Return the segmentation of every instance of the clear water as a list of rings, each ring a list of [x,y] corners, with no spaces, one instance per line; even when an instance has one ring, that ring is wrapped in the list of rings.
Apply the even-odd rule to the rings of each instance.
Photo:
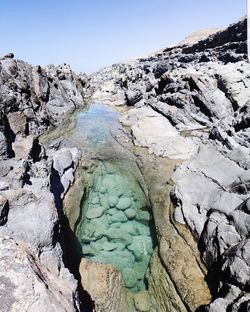
[[[93,105],[88,112],[80,113],[77,123],[77,137],[83,137],[87,148],[97,156],[95,168],[88,179],[86,191],[82,201],[81,214],[76,226],[75,233],[81,245],[82,256],[92,261],[114,265],[122,273],[126,287],[135,292],[145,289],[145,276],[153,250],[153,240],[151,230],[151,216],[149,212],[149,204],[143,184],[143,180],[139,170],[136,165],[134,156],[120,145],[114,137],[122,134],[122,129],[118,119],[118,114],[105,106],[101,105]]]

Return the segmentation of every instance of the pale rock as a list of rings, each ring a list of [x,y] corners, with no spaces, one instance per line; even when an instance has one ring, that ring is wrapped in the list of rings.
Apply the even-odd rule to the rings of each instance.
[[[58,276],[42,265],[38,257],[34,254],[29,246],[23,242],[17,242],[13,239],[6,237],[0,237],[0,274],[1,296],[1,311],[5,312],[24,311],[29,310],[50,312],[52,306],[56,311],[65,312],[71,312],[76,311],[78,304],[75,306],[73,295],[77,285],[74,281],[70,273],[62,275],[62,277]]]
[[[15,154],[15,158],[18,159],[26,159],[31,153],[34,143],[35,137],[31,135],[24,138],[22,138],[12,143],[12,148]]]
[[[190,139],[186,139],[180,135],[176,129],[172,126],[168,120],[152,109],[148,107],[142,107],[144,108],[132,109],[125,115],[121,118],[121,122],[126,126],[130,126],[134,137],[134,141],[136,145],[149,148],[149,152],[159,156],[167,157],[173,159],[188,159],[195,153],[196,147]]]

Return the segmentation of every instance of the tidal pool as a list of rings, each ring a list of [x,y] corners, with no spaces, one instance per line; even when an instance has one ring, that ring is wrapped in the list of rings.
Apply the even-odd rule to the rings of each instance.
[[[81,246],[82,256],[96,262],[114,265],[122,274],[127,288],[134,292],[146,289],[146,281],[145,276],[154,247],[153,229],[149,203],[146,190],[141,173],[136,163],[136,157],[116,140],[116,136],[124,135],[122,127],[118,120],[118,113],[103,105],[92,105],[88,111],[79,114],[76,133],[78,138],[83,137],[87,150],[91,153],[92,160],[94,159],[95,165],[88,178],[85,192],[81,202],[81,212],[75,228],[75,233]]]

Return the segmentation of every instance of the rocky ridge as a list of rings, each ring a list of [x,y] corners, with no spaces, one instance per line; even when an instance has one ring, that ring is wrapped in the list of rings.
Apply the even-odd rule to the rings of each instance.
[[[202,261],[208,270],[205,277],[212,295],[212,302],[202,308],[206,311],[247,311],[249,307],[249,251],[248,247],[249,227],[249,175],[250,171],[249,138],[250,134],[249,129],[250,66],[247,60],[247,46],[246,42],[247,20],[243,19],[224,30],[220,31],[197,43],[169,48],[149,57],[117,64],[102,70],[91,77],[91,82],[95,89],[93,97],[111,105],[125,105],[133,107],[120,119],[124,125],[130,127],[135,145],[149,148],[149,152],[159,156],[185,160],[182,164],[178,165],[171,179],[174,186],[171,192],[174,218],[173,222],[187,227],[197,242]],[[185,291],[178,288],[178,280],[173,277],[172,281],[186,306],[179,311],[195,311],[194,302],[188,302]],[[168,259],[163,256],[164,249],[159,248],[159,255],[167,271],[170,269]],[[168,311],[177,311],[173,304]]]

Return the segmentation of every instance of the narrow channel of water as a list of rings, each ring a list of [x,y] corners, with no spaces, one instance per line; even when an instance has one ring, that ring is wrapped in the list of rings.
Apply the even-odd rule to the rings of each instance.
[[[95,165],[88,179],[84,196],[81,202],[81,212],[75,228],[75,233],[81,245],[82,256],[96,262],[114,265],[122,273],[126,287],[135,292],[145,289],[146,285],[145,276],[154,247],[153,229],[148,198],[142,175],[136,164],[136,157],[120,143],[119,137],[125,136],[123,142],[127,140],[121,125],[118,120],[119,114],[107,106],[92,104],[88,111],[79,113],[75,132],[73,140],[84,145],[82,149],[88,153],[90,158],[94,161]]]

